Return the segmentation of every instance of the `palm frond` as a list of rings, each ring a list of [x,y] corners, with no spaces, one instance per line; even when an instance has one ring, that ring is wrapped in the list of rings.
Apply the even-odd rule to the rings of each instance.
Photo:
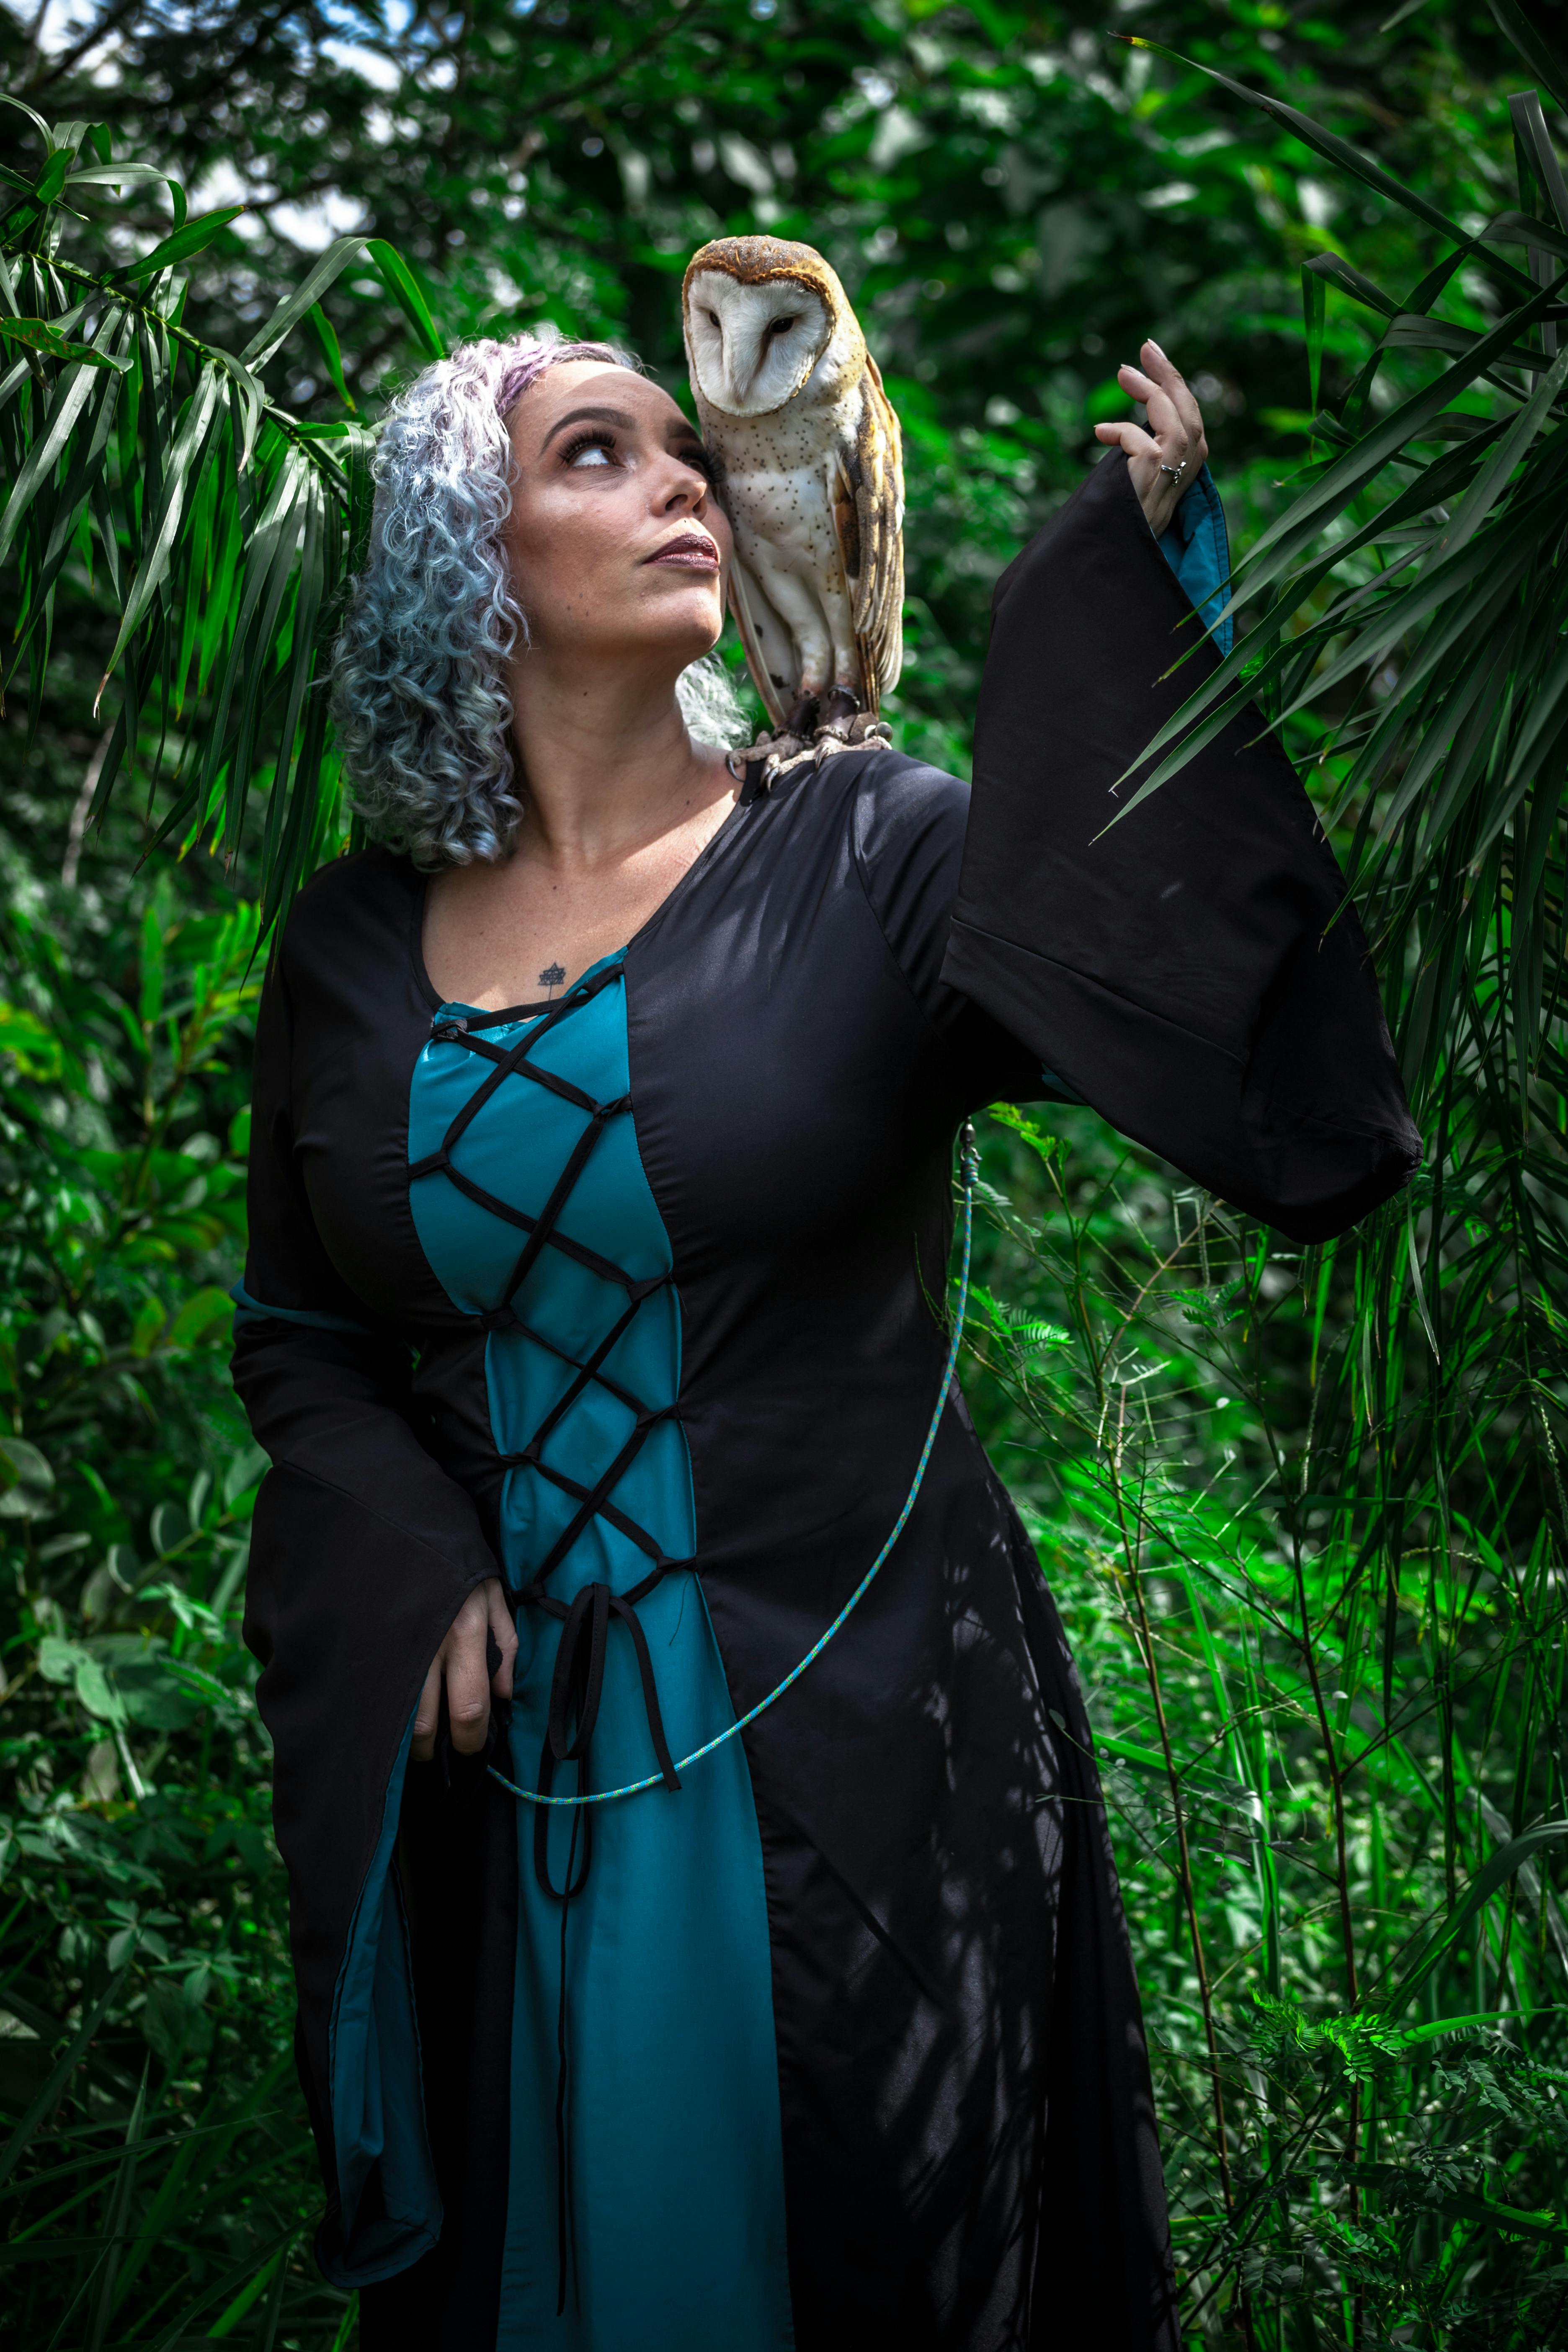
[[[268,923],[338,838],[340,793],[325,716],[326,662],[339,592],[367,530],[369,434],[354,416],[307,425],[268,395],[262,373],[300,327],[309,326],[347,411],[352,409],[324,299],[351,263],[369,263],[425,357],[440,355],[441,341],[414,272],[383,239],[338,236],[237,355],[203,340],[184,323],[188,268],[237,216],[233,205],[185,219],[183,194],[170,182],[177,225],[133,259],[112,269],[85,268],[60,251],[77,207],[163,179],[149,165],[115,163],[102,131],[79,123],[52,126],[26,108],[46,155],[31,183],[8,173],[11,201],[0,217],[0,563],[16,567],[15,628],[0,662],[0,698],[25,677],[31,718],[45,687],[57,587],[68,567],[93,573],[108,628],[98,700],[119,704],[89,814],[95,821],[141,765],[160,805],[155,836],[188,851],[199,839],[235,856],[256,796],[268,802],[259,843],[260,889]]]

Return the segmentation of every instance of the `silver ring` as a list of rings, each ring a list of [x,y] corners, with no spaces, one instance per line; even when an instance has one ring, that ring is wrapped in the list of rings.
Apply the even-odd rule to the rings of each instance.
[[[1163,461],[1160,462],[1159,470],[1179,483],[1187,467],[1188,460],[1184,459],[1179,465],[1173,467]]]

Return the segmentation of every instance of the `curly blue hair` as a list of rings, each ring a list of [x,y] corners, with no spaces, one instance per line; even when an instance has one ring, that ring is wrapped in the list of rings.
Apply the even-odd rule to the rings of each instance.
[[[468,342],[422,372],[388,413],[374,464],[377,489],[368,562],[356,582],[333,658],[332,708],[346,772],[369,833],[426,869],[505,856],[522,813],[505,667],[518,645],[528,645],[527,621],[511,593],[502,538],[516,470],[507,425],[518,401],[549,367],[579,360],[638,369],[634,357],[605,342],[523,335]],[[710,658],[688,668],[677,690],[694,738],[731,747],[744,739],[744,721],[726,672]]]

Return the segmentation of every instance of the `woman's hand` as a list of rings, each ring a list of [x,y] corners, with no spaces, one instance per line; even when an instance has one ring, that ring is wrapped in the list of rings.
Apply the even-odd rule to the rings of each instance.
[[[492,1577],[471,1591],[461,1606],[428,1672],[416,1711],[412,1747],[415,1762],[428,1763],[435,1754],[442,1684],[445,1679],[452,1745],[461,1754],[472,1754],[483,1748],[488,1731],[491,1694],[510,1699],[518,1640],[500,1580]],[[493,1635],[501,1660],[492,1677],[489,1664],[488,1641]]]
[[[1158,344],[1151,340],[1142,346],[1140,368],[1125,363],[1118,369],[1118,380],[1131,397],[1146,404],[1147,430],[1131,421],[1097,425],[1095,436],[1103,443],[1121,446],[1128,455],[1130,475],[1152,532],[1159,537],[1168,528],[1180,499],[1201,470],[1208,454],[1201,411],[1184,378]],[[1162,467],[1180,469],[1175,478]]]

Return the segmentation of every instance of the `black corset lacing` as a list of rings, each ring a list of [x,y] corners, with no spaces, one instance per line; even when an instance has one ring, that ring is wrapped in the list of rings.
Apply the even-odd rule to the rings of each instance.
[[[538,1793],[549,1795],[557,1764],[576,1764],[579,1795],[591,1789],[591,1744],[599,1716],[610,1624],[618,1621],[633,1643],[653,1748],[666,1788],[679,1788],[660,1712],[652,1662],[637,1606],[670,1573],[694,1568],[691,1559],[669,1559],[653,1536],[614,1502],[614,1494],[657,1424],[679,1416],[677,1405],[649,1406],[603,1368],[647,1297],[669,1285],[671,1273],[639,1279],[559,1229],[559,1219],[600,1138],[613,1119],[631,1112],[630,1095],[603,1103],[530,1057],[553,1028],[622,975],[618,961],[587,976],[506,1049],[478,1032],[518,1016],[513,1013],[482,1021],[445,1014],[433,1026],[435,1040],[460,1045],[492,1066],[447,1128],[438,1150],[409,1166],[410,1181],[440,1173],[478,1207],[520,1230],[525,1237],[500,1304],[475,1318],[485,1332],[513,1330],[570,1367],[574,1377],[522,1448],[497,1457],[508,1469],[532,1472],[574,1499],[574,1513],[525,1584],[506,1589],[510,1608],[532,1607],[562,1624],[539,1769]],[[497,1197],[453,1164],[452,1154],[469,1126],[501,1087],[513,1076],[531,1081],[583,1111],[587,1118],[537,1219]],[[533,1860],[540,1888],[561,1907],[555,2130],[557,2168],[558,2315],[564,2311],[569,2254],[567,1924],[570,1906],[586,1885],[592,1854],[592,1812],[574,1805],[565,1869],[559,1887],[552,1879],[548,1845],[551,1807],[535,1807]],[[626,1307],[585,1360],[579,1361],[526,1322],[514,1305],[545,1247],[553,1247],[626,1293]],[[591,1383],[616,1398],[634,1417],[625,1444],[590,1487],[542,1459],[549,1438]],[[566,1602],[547,1590],[548,1580],[595,1517],[613,1528],[648,1559],[648,1572],[623,1594],[595,1580]]]

